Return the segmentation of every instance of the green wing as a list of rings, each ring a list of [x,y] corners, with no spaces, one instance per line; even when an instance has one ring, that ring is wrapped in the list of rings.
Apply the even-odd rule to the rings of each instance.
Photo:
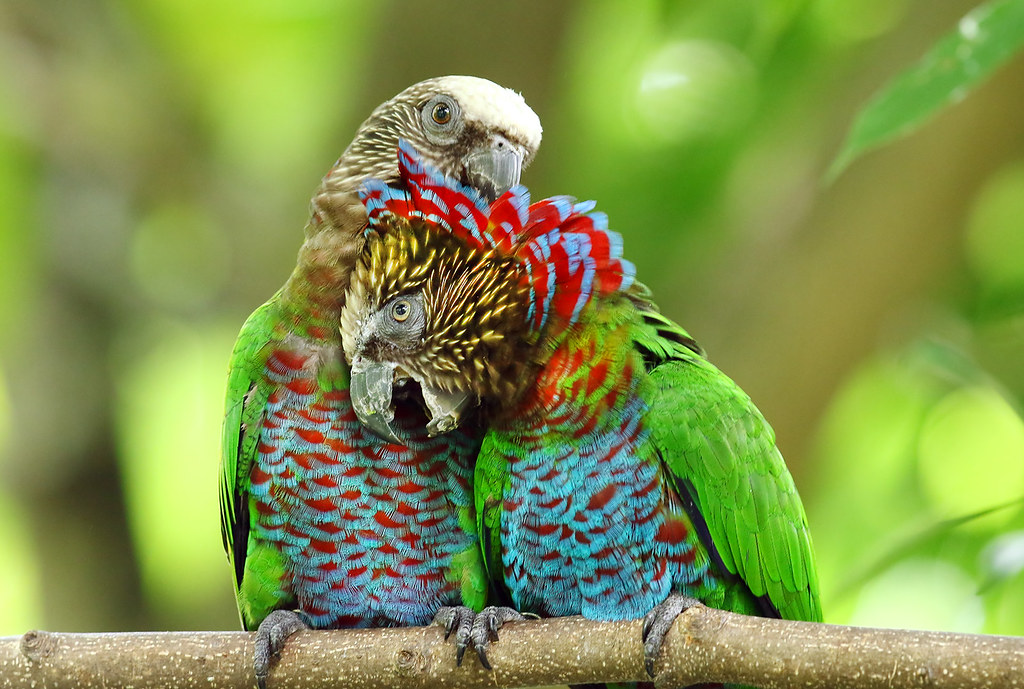
[[[512,606],[511,598],[505,586],[501,550],[501,536],[500,532],[503,497],[509,482],[508,466],[504,454],[496,450],[494,436],[488,432],[484,439],[475,464],[474,487],[477,527],[484,558],[484,564],[490,586],[491,600],[489,604]]]
[[[251,314],[243,326],[232,353],[228,379],[225,417],[223,425],[219,498],[223,544],[234,573],[235,592],[243,624],[247,629],[254,629],[270,610],[281,607],[287,597],[280,584],[283,567],[279,553],[250,543],[249,474],[257,454],[259,431],[270,390],[264,371],[270,345],[275,336],[274,324],[278,321],[277,296]]]
[[[785,619],[822,620],[814,555],[803,507],[790,474],[776,445],[773,431],[747,395],[735,383],[706,360],[688,333],[658,313],[642,287],[631,295],[644,316],[634,339],[650,370],[649,420],[654,444],[667,467],[679,495],[698,513],[690,516],[719,566],[742,580],[762,605],[766,598],[771,607],[760,605],[761,611],[776,611]]]

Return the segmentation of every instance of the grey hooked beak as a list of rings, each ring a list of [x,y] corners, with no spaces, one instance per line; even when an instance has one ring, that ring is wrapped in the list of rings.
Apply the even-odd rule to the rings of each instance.
[[[395,432],[391,425],[394,419],[394,411],[391,405],[396,364],[384,362],[366,362],[358,359],[352,364],[350,382],[350,398],[357,417],[362,424],[384,439],[398,444],[405,445]]]
[[[504,193],[519,183],[525,154],[520,147],[513,145],[502,137],[496,137],[486,146],[470,154],[465,160],[465,174],[467,183],[478,190],[489,202],[493,202]]]

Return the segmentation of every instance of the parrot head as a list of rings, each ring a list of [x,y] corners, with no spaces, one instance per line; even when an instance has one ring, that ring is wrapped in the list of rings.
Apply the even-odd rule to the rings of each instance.
[[[401,139],[415,147],[425,162],[442,173],[476,189],[491,201],[519,182],[521,171],[533,158],[541,142],[542,130],[539,118],[519,94],[485,79],[467,76],[446,76],[418,82],[377,107],[359,128],[352,142],[325,177],[320,190],[314,198],[314,210],[331,218],[333,205],[348,203],[335,197],[359,186],[365,178],[374,178],[393,185],[400,181],[395,152]]]
[[[362,423],[389,440],[402,442],[392,428],[394,386],[410,381],[417,383],[430,419],[427,430],[434,435],[456,428],[465,412],[481,400],[500,404],[510,402],[574,323],[593,296],[623,290],[632,282],[634,267],[622,257],[620,236],[607,230],[605,215],[591,212],[594,205],[559,196],[530,205],[529,193],[522,185],[511,188],[489,206],[478,192],[428,164],[407,141],[399,144],[398,167],[403,184],[393,185],[369,179],[359,194],[370,218],[366,241],[352,277],[340,320],[345,353],[351,367],[350,392],[354,409]]]

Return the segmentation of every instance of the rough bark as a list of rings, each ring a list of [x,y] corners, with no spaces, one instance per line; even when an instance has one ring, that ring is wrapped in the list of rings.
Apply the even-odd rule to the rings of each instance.
[[[657,665],[658,687],[678,687],[700,682],[737,682],[765,687],[896,688],[910,687],[1003,688],[1024,687],[1024,638],[849,627],[748,617],[697,606],[682,615],[668,637],[664,652]],[[508,624],[489,654],[494,671],[484,670],[470,652],[462,668],[455,667],[453,648],[439,627],[301,632],[291,639],[271,673],[269,686],[305,689],[324,687],[428,687],[470,689],[477,687],[525,687],[555,684],[645,680],[639,622],[594,622],[575,617]],[[176,687],[237,688],[253,686],[251,634],[240,632],[201,632],[69,634],[32,631],[21,637],[0,638],[0,689],[101,687]]]

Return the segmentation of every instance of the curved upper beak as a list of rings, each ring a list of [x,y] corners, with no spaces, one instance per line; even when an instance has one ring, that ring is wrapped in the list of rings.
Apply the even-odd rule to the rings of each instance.
[[[350,398],[357,417],[362,424],[384,439],[399,444],[405,445],[393,429],[394,413],[392,406],[392,398],[396,365],[392,363],[382,362],[366,362],[358,358],[352,365],[350,380]]]
[[[519,183],[521,175],[525,154],[521,147],[514,145],[503,137],[496,136],[485,146],[468,155],[465,160],[465,170],[466,182],[478,190],[489,202],[493,202],[504,193]]]

